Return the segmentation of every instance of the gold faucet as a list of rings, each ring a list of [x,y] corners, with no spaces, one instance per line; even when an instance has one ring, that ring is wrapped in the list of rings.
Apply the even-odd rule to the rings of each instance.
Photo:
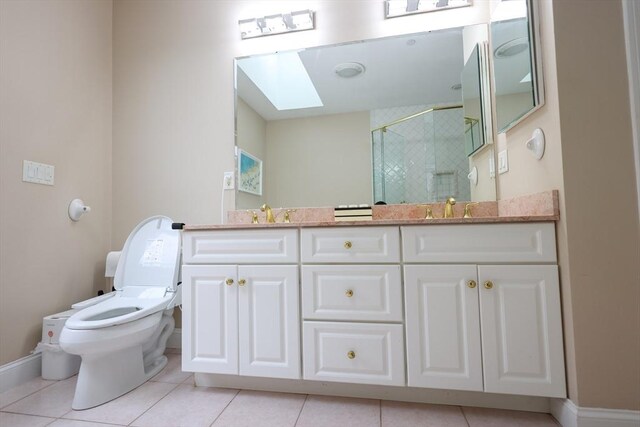
[[[443,218],[454,218],[454,214],[453,205],[455,205],[456,201],[453,197],[449,197],[445,202],[445,206]]]
[[[267,223],[274,223],[276,222],[272,210],[270,206],[266,204],[263,204],[260,209],[260,210],[266,214],[266,219]]]
[[[471,210],[471,206],[474,205],[478,204],[478,202],[473,202],[471,203],[467,203],[465,206],[464,211],[463,218],[472,218]]]

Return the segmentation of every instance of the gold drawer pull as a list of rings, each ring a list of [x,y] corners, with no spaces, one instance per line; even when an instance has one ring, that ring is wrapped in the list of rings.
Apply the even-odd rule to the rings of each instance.
[[[350,289],[346,291],[345,294],[348,297],[352,297],[354,293],[353,290]]]
[[[238,285],[240,286],[244,286],[246,284],[246,280],[245,279],[241,279],[238,281]]]
[[[347,357],[350,359],[354,359],[356,356],[355,352],[354,351],[350,351],[347,353]]]
[[[229,286],[233,285],[234,281],[232,278],[228,278],[227,280],[226,278],[225,284]]]
[[[493,284],[491,281],[487,281],[484,283],[484,287],[487,289],[492,289],[494,285]]]
[[[351,249],[352,247],[352,242],[350,241],[345,241],[344,245],[345,249]]]
[[[472,289],[474,289],[475,288],[477,284],[476,285],[476,281],[472,280],[468,281],[468,287]]]

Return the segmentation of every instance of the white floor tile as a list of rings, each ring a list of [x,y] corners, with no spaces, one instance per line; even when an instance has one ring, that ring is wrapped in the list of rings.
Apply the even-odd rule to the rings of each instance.
[[[38,377],[5,392],[0,394],[0,408],[3,408],[35,392],[55,383],[56,381],[43,380],[42,378]]]
[[[32,415],[37,415],[57,418],[68,412],[71,408],[73,397],[75,391],[76,377],[58,382],[40,390],[4,408],[3,411]]]
[[[186,384],[179,386],[134,422],[132,426],[149,427],[189,427],[210,426],[239,391],[231,389],[196,387]]]
[[[114,400],[94,408],[80,411],[71,411],[64,414],[63,418],[106,423],[127,425],[137,418],[168,394],[177,385],[168,383],[152,382],[149,381],[132,391]]]
[[[456,406],[438,405],[390,401],[382,401],[381,406],[381,417],[382,427],[467,427],[468,425],[460,407]]]
[[[183,372],[181,368],[181,356],[177,354],[166,354],[168,358],[168,362],[166,366],[155,376],[150,380],[152,381],[172,383],[176,384],[181,383],[187,379],[191,374],[190,372]]]
[[[380,400],[346,398],[342,397],[312,396],[310,395],[307,399],[301,412],[296,427],[316,427],[337,426],[360,427],[373,427],[380,426]]]
[[[52,418],[48,418],[36,416],[17,414],[0,412],[0,426],[7,427],[36,427],[45,426],[55,420]]]
[[[116,427],[120,425],[114,424],[107,424],[99,423],[88,421],[72,420],[64,419],[59,419],[50,424],[46,427]]]
[[[247,426],[258,427],[294,427],[307,395],[296,394],[276,393],[242,390],[235,398],[215,422],[211,427],[243,427]]]

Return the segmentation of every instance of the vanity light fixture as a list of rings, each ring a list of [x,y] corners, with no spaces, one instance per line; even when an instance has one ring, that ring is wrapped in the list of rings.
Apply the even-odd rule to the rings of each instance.
[[[415,14],[450,9],[469,6],[472,4],[472,0],[385,0],[385,19]]]
[[[302,10],[288,13],[277,14],[256,18],[244,19],[238,21],[242,40],[246,39],[264,36],[315,29],[315,12],[310,10]]]

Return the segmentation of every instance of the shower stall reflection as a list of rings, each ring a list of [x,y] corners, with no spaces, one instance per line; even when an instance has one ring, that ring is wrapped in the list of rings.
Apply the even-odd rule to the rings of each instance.
[[[384,202],[388,204],[413,203],[429,203],[442,201],[448,197],[452,197],[462,200],[470,200],[470,185],[467,176],[469,169],[469,159],[465,151],[465,124],[462,106],[458,105],[449,106],[419,106],[381,109],[371,111],[373,175],[373,202]]]

